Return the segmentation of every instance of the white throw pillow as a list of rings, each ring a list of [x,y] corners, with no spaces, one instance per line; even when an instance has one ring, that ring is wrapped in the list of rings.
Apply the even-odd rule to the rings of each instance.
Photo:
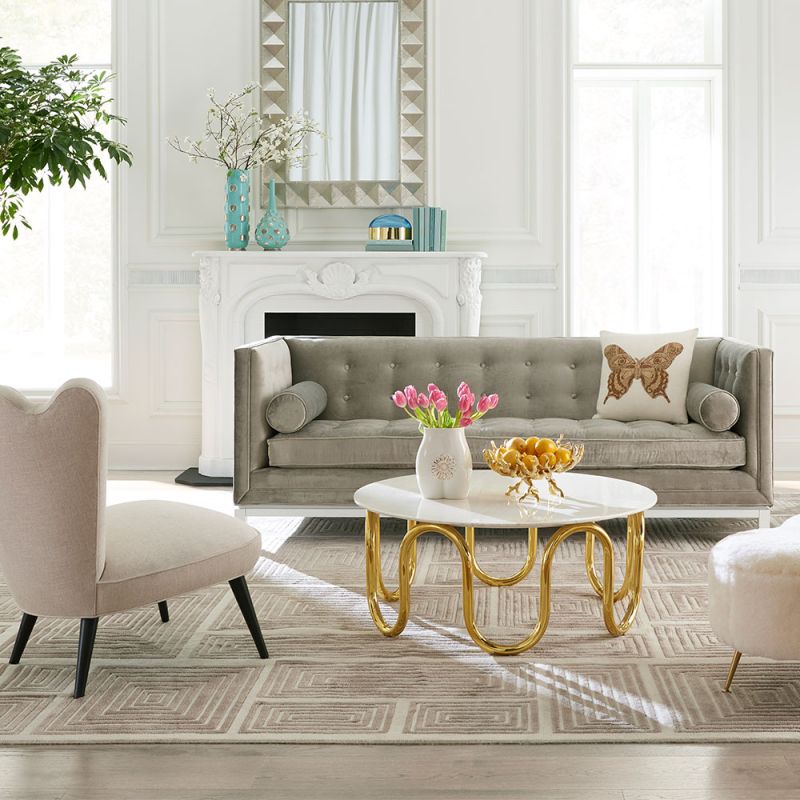
[[[686,399],[694,347],[698,329],[683,332],[639,335],[601,331],[602,363],[600,389],[597,405],[597,417],[621,421],[652,420],[681,424],[688,422]]]

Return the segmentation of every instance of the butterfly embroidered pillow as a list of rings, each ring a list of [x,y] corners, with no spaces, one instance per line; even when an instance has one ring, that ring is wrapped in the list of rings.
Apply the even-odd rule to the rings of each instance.
[[[681,424],[688,423],[686,399],[694,346],[698,331],[694,330],[674,333],[637,335],[601,331],[602,363],[600,389],[597,406],[597,417],[621,421],[652,420]]]

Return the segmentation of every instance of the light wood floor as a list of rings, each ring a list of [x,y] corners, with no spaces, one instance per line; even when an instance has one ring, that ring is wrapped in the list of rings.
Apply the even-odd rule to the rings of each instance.
[[[337,800],[414,800],[499,797],[508,800],[543,798],[550,800],[800,800],[800,745],[774,744],[684,745],[573,745],[375,746],[259,745],[151,745],[12,747],[0,748],[0,800]],[[195,503],[230,511],[229,493],[224,490],[192,490],[170,484],[171,476],[163,473],[127,473],[114,475],[109,487],[110,503],[155,496]]]
[[[5,800],[304,800],[360,800],[501,798],[505,800],[540,798],[550,800],[797,800],[800,796],[800,745],[739,744],[720,746],[650,745],[508,745],[440,746],[171,745],[29,747],[0,750],[0,796]]]

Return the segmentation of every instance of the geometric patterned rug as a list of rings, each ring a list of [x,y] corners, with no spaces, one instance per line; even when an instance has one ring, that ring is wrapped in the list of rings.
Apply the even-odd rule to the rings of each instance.
[[[711,633],[706,614],[706,561],[709,548],[725,534],[750,527],[747,522],[724,520],[654,520],[648,521],[643,600],[635,625],[625,637],[611,638],[603,626],[599,602],[584,579],[582,539],[575,537],[560,546],[553,571],[553,611],[546,635],[533,650],[516,657],[493,657],[477,649],[464,630],[460,598],[460,561],[446,540],[432,535],[420,540],[410,622],[401,637],[387,640],[374,628],[364,600],[363,522],[343,519],[261,520],[263,535],[263,556],[248,582],[270,651],[269,661],[259,661],[227,584],[171,600],[171,622],[162,624],[155,606],[101,619],[87,692],[82,700],[71,699],[77,636],[77,622],[40,619],[19,666],[0,665],[0,743],[134,742],[471,743],[800,741],[800,664],[743,657],[730,695],[720,692],[732,652]],[[538,589],[536,571],[518,587],[476,587],[476,615],[483,632],[499,641],[513,641],[528,634],[537,616]],[[495,575],[510,574],[523,563],[526,545],[524,532],[478,531],[478,557],[483,567]],[[0,585],[0,655],[7,660],[20,614]],[[401,526],[383,520],[382,545],[387,585],[393,585]],[[773,524],[800,511],[800,493],[779,494]],[[608,525],[622,556],[622,527]]]

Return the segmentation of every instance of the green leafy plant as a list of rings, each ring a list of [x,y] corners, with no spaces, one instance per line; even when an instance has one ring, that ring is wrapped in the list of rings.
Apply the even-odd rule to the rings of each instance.
[[[132,163],[131,153],[125,146],[105,136],[99,128],[115,120],[125,125],[125,120],[107,111],[111,100],[104,91],[113,76],[104,72],[87,72],[76,67],[77,56],[63,56],[35,70],[24,69],[18,52],[8,47],[0,47],[0,231],[17,239],[20,225],[31,228],[21,212],[25,196],[34,191],[43,191],[46,181],[57,186],[65,179],[71,188],[78,182],[85,187],[87,179],[94,173],[107,178],[101,155],[105,154],[114,163]]]

